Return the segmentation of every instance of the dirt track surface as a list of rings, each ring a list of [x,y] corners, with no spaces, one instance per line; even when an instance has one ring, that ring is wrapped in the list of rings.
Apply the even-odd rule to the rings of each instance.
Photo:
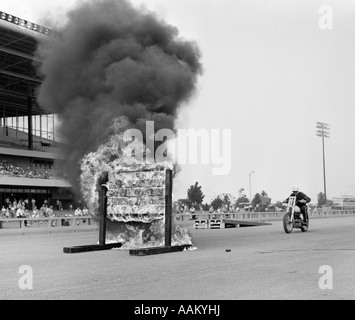
[[[270,226],[216,230],[190,230],[196,250],[183,252],[142,257],[132,256],[126,251],[115,250],[69,255],[63,253],[63,247],[96,244],[98,237],[97,232],[18,236],[0,236],[0,299],[67,300],[75,299],[82,300],[86,299],[100,300],[104,299],[127,300],[211,300],[266,299],[270,300],[299,299],[355,299],[355,217],[312,219],[309,232],[303,233],[298,229],[289,235],[284,233],[281,222],[275,222]],[[33,271],[33,289],[26,291],[20,289],[19,282],[23,274],[18,273],[22,265],[29,265]],[[319,270],[322,265],[331,266],[333,273],[333,289],[323,290],[318,286],[322,275]]]

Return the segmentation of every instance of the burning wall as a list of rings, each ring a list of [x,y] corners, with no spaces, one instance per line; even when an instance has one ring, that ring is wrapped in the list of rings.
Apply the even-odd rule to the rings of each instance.
[[[122,172],[109,174],[109,181],[107,184],[108,191],[107,195],[108,199],[108,207],[107,209],[108,217],[114,221],[121,222],[136,222],[149,223],[156,220],[164,219],[165,213],[165,196],[166,176],[165,171],[156,170],[154,171]]]
[[[109,137],[107,142],[103,143],[97,150],[86,155],[82,161],[81,190],[85,201],[94,215],[98,218],[99,210],[98,194],[100,186],[96,183],[105,171],[109,173],[109,180],[106,185],[108,190],[107,194],[108,200],[107,213],[111,223],[108,224],[108,242],[124,242],[123,249],[151,247],[156,247],[164,245],[165,228],[164,221],[165,214],[166,170],[174,170],[174,164],[168,161],[157,163],[146,158],[144,162],[137,160],[135,156],[129,157],[125,154],[125,148],[129,144],[123,140],[124,131],[131,127],[127,118],[121,117],[116,120],[112,130],[116,133]],[[182,228],[173,224],[172,235],[172,245],[193,244],[186,228]],[[150,151],[145,149],[145,153]]]

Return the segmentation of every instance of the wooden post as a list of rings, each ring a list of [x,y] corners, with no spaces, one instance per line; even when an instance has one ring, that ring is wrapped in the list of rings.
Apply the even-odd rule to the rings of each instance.
[[[99,194],[99,211],[100,209],[99,216],[99,245],[103,246],[106,245],[106,230],[107,208],[107,190],[106,186],[104,186],[108,181],[108,173],[106,172],[105,171],[99,180],[99,185],[100,189]]]
[[[122,243],[118,243],[106,244],[106,232],[107,210],[107,189],[105,185],[108,181],[108,173],[105,171],[97,182],[97,187],[99,191],[99,245],[92,245],[72,247],[67,247],[63,249],[64,253],[73,254],[87,252],[101,251],[105,250],[109,250],[122,247]]]
[[[166,173],[166,181],[165,202],[165,246],[167,247],[171,247],[172,233],[172,197],[173,185],[172,170],[167,170]]]

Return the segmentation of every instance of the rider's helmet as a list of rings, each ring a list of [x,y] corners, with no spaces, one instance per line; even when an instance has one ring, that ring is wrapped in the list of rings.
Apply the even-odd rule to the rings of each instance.
[[[295,185],[292,187],[292,192],[299,192],[299,186]]]

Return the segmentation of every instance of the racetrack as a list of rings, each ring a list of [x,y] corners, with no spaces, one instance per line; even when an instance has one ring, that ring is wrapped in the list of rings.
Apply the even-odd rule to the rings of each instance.
[[[355,217],[338,217],[340,218],[311,219],[309,232],[303,234],[298,228],[290,235],[285,234],[280,221],[275,222],[270,226],[216,230],[190,230],[197,250],[175,253],[142,257],[132,256],[126,251],[116,250],[69,255],[63,254],[63,247],[96,244],[99,236],[96,232],[17,236],[0,236],[0,299],[49,299],[75,299],[161,300],[193,300],[282,299],[355,299]],[[18,272],[22,265],[29,265],[33,271],[33,290],[24,291],[19,288],[19,280],[23,275]],[[319,281],[323,274],[319,273],[319,268],[324,265],[330,266],[333,271],[333,289],[323,290],[319,288]]]

